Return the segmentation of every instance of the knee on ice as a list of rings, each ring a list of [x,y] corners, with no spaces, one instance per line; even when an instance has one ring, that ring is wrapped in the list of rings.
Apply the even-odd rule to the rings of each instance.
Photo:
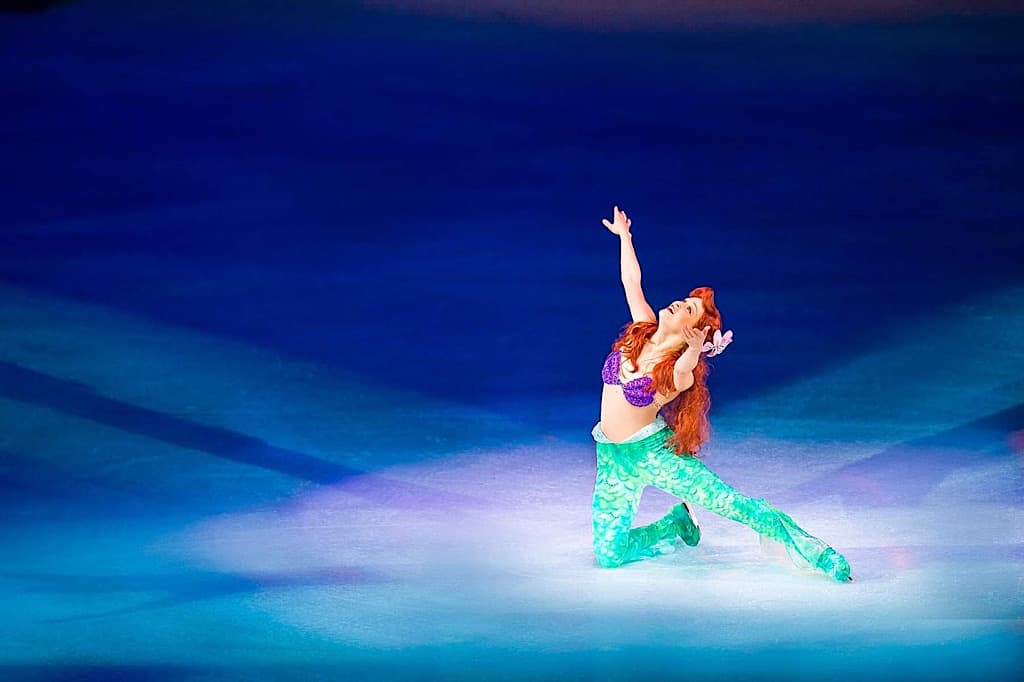
[[[614,568],[623,565],[623,556],[621,552],[616,551],[614,547],[605,545],[595,547],[595,557],[600,568]]]

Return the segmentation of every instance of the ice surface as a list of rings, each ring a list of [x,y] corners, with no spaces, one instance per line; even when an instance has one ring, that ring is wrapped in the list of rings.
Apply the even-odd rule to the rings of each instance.
[[[0,679],[293,680],[431,679],[998,680],[1024,668],[1024,294],[1020,280],[1020,16],[1005,15],[682,34],[583,32],[489,20],[478,23],[359,10],[352,2],[77,2],[37,15],[0,15],[0,87],[4,130],[0,270]],[[630,206],[650,300],[674,300],[683,286],[714,284],[736,340],[715,364],[709,466],[743,492],[769,500],[850,558],[855,582],[844,584],[797,570],[780,550],[745,527],[696,508],[704,536],[697,547],[666,543],[663,555],[607,571],[593,560],[590,517],[600,360],[624,314],[615,245],[598,221],[614,202]],[[659,519],[675,498],[648,488],[635,523]]]
[[[72,417],[39,399],[2,401],[5,450],[31,454],[39,473],[28,476],[28,460],[6,459],[8,472],[41,486],[9,514],[4,533],[3,614],[10,627],[0,651],[8,666],[54,660],[148,665],[186,660],[201,669],[275,665],[285,678],[308,665],[402,677],[416,670],[457,678],[483,674],[509,679],[566,674],[624,679],[637,674],[671,677],[681,669],[713,677],[753,671],[796,678],[848,673],[871,679],[881,672],[909,679],[954,672],[970,680],[1005,675],[1020,659],[1024,537],[1020,459],[997,439],[962,440],[957,447],[985,450],[954,465],[935,460],[929,445],[902,444],[899,454],[932,474],[929,490],[908,498],[879,452],[891,451],[896,442],[842,442],[826,417],[809,433],[814,416],[805,412],[797,425],[777,417],[772,430],[799,438],[734,433],[720,426],[706,462],[743,491],[771,500],[848,556],[856,581],[845,585],[797,569],[774,547],[745,527],[696,508],[704,539],[695,549],[679,543],[664,555],[611,570],[596,568],[590,543],[590,505],[594,470],[593,445],[511,430],[492,414],[403,395],[404,404],[434,418],[504,430],[506,445],[483,447],[469,425],[462,439],[418,459],[381,450],[366,471],[344,458],[352,431],[331,425],[332,404],[348,396],[368,405],[390,397],[288,359],[241,352],[233,344],[74,304],[46,301],[6,288],[4,316],[21,321],[4,347],[4,362],[89,383],[91,395],[193,420],[230,433],[250,433],[264,449],[338,457],[347,467],[334,483],[305,484],[254,449],[244,458],[201,440],[190,448],[145,425],[129,430],[84,408]],[[133,382],[100,371],[86,326],[72,337],[81,353],[59,352],[61,340],[40,334],[28,343],[39,310],[67,325],[88,313],[105,316],[102,337],[132,371]],[[648,488],[636,523],[659,518],[674,498]],[[145,392],[164,362],[181,369],[174,391]],[[234,410],[230,390],[264,397]],[[723,422],[743,424],[741,404]],[[89,402],[60,383],[69,394],[62,399]]]

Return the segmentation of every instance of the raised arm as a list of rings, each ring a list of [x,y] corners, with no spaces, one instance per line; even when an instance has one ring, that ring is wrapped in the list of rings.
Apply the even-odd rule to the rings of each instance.
[[[602,222],[608,230],[620,237],[620,264],[621,278],[633,322],[642,321],[656,322],[657,318],[653,310],[644,297],[641,285],[641,271],[632,242],[631,229],[631,222],[626,215],[616,205],[613,209],[614,223],[603,218]]]

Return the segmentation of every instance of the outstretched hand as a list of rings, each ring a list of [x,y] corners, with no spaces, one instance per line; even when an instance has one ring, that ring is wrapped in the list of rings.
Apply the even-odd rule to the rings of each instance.
[[[693,328],[685,328],[680,332],[689,349],[695,349],[697,353],[701,352],[709,330],[711,325],[706,325],[703,329]]]
[[[620,236],[625,236],[630,234],[631,222],[624,212],[619,210],[618,206],[613,206],[613,216],[614,222],[610,222],[606,219],[602,220],[603,225],[614,234]]]

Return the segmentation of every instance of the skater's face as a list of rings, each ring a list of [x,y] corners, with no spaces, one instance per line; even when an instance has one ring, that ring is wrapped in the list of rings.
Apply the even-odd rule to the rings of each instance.
[[[684,299],[673,302],[659,312],[659,325],[664,325],[668,331],[679,331],[685,327],[694,328],[704,313],[703,303],[699,297],[689,297]]]

